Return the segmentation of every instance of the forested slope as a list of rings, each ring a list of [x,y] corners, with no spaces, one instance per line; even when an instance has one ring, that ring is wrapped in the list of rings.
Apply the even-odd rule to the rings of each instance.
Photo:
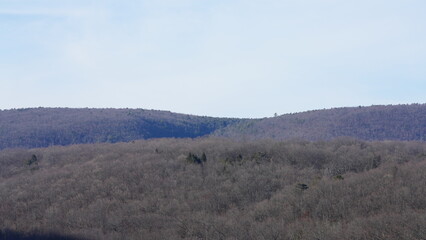
[[[0,240],[8,233],[20,236],[71,236],[75,239],[228,239],[255,240],[264,239],[301,240],[368,240],[375,239],[398,240],[404,239],[417,240],[426,240],[426,142],[366,142],[348,139],[342,139],[326,142],[288,141],[284,142],[266,141],[246,142],[212,138],[194,139],[161,139],[137,141],[130,143],[76,145],[65,147],[53,147],[42,149],[12,149],[0,151]]]
[[[272,118],[268,118],[238,123],[216,131],[213,135],[235,138],[258,139],[262,138],[283,139],[327,140],[339,137],[351,137],[364,140],[426,140],[426,104],[414,104],[412,105],[396,105],[346,108],[340,108],[325,110],[318,110],[292,114],[287,114]]]
[[[53,145],[65,145],[85,143],[108,142],[121,142],[139,139],[170,137],[180,138],[195,137],[206,135],[217,129],[238,121],[237,119],[204,117],[189,115],[179,114],[163,111],[136,109],[81,109],[59,108],[34,108],[28,109],[7,110],[0,111],[0,149],[8,148],[21,147],[29,148],[36,147],[45,147]]]
[[[174,113],[163,111],[136,109],[79,109],[57,108],[41,108],[8,110],[0,111],[0,149],[21,147],[28,148],[87,143],[116,142],[126,142],[139,139],[162,138],[166,137],[183,138],[192,138],[211,134],[215,136],[226,137],[236,139],[257,139],[268,138],[281,140],[288,139],[319,140],[327,140],[345,136],[365,140],[418,140],[422,141],[426,139],[426,104],[414,104],[412,105],[379,106],[318,110],[284,115],[272,118],[256,119],[244,119],[204,117]]]

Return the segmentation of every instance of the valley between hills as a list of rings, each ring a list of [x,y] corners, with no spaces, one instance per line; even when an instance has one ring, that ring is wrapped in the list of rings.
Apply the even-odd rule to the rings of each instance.
[[[153,110],[133,109],[87,109],[41,108],[0,110],[0,239],[249,239],[313,239],[330,240],[405,239],[422,240],[426,238],[426,104],[413,104],[329,109],[290,114],[261,119],[247,119],[204,117]]]

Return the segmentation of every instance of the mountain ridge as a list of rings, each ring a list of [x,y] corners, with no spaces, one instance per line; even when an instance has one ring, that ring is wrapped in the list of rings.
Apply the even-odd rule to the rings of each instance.
[[[320,140],[329,140],[340,137],[350,137],[362,140],[383,140],[424,141],[426,137],[426,104],[411,104],[407,105],[376,105],[365,107],[346,107],[291,113],[269,118],[253,119],[208,117],[177,113],[168,111],[120,108],[35,108],[0,110],[0,149],[11,148],[31,148],[46,147],[54,145],[65,145],[110,142],[125,142],[142,139],[161,138],[195,138],[203,136],[216,136],[237,139],[247,139],[252,140],[269,138],[278,140],[295,139],[315,141]]]
[[[407,105],[375,105],[367,107],[346,107],[321,110],[314,110],[303,112],[286,114],[271,118],[257,119],[259,120],[248,122],[243,122],[217,130],[213,135],[218,136],[236,138],[254,139],[269,138],[281,140],[289,139],[318,140],[329,140],[339,137],[351,137],[363,140],[418,140],[422,141],[426,139],[426,104],[411,104]]]
[[[174,113],[168,111],[137,109],[123,109],[65,108],[26,108],[0,111],[0,149],[21,147],[28,148],[45,147],[53,145],[66,145],[87,143],[116,142],[125,142],[142,139],[170,137],[181,138],[193,138],[206,135],[221,127],[240,120],[229,118],[217,118]]]

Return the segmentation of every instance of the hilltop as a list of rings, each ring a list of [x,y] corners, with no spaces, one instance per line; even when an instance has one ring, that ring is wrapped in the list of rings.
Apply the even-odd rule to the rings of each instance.
[[[193,138],[210,135],[236,139],[274,139],[278,140],[297,139],[314,141],[319,140],[330,140],[341,137],[350,137],[362,140],[397,140],[408,141],[413,140],[422,141],[426,139],[426,104],[414,104],[410,105],[398,105],[359,107],[352,107],[310,111],[283,115],[271,118],[255,119],[222,118],[198,116],[174,113],[166,111],[135,109],[83,109],[61,108],[38,108],[7,110],[0,111],[0,149],[21,147],[26,148],[46,147],[54,145],[69,145],[74,144],[127,142],[140,139],[163,138]]]
[[[281,140],[286,139],[321,140],[329,140],[340,137],[350,137],[365,140],[426,140],[426,104],[413,104],[411,105],[394,105],[362,107],[351,107],[309,111],[298,113],[281,115],[281,116],[237,123],[216,131],[213,135],[241,139],[256,139],[269,138]]]
[[[0,149],[21,147],[28,148],[45,147],[55,145],[64,145],[109,142],[126,142],[134,140],[143,139],[171,137],[176,138],[193,138],[209,134],[218,129],[241,120],[238,119],[205,117],[174,113],[166,111],[135,109],[92,109],[54,108],[30,108],[0,111]]]

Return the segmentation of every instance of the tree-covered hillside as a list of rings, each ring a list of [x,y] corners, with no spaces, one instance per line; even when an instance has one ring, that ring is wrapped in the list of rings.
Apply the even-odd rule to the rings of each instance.
[[[37,147],[45,147],[53,145],[64,145],[85,143],[108,142],[121,142],[141,139],[171,137],[180,138],[191,138],[205,135],[211,133],[217,129],[239,121],[238,119],[203,117],[189,115],[179,114],[163,111],[136,109],[80,109],[58,108],[33,108],[27,109],[8,110],[0,111],[0,149],[20,147],[30,148]]]
[[[13,236],[65,236],[57,239],[91,239],[114,240],[162,239],[285,240],[368,240],[375,239],[398,240],[404,239],[417,240],[426,240],[426,142],[366,142],[348,139],[342,139],[326,142],[289,141],[283,142],[267,141],[245,142],[211,138],[194,139],[161,139],[137,141],[129,143],[76,145],[64,147],[57,146],[43,149],[12,149],[0,151],[0,239]]]
[[[345,136],[365,140],[426,140],[426,104],[415,104],[413,105],[378,106],[349,108],[339,108],[327,110],[318,110],[293,114],[288,114],[272,118],[256,119],[247,119],[203,117],[191,115],[179,114],[163,111],[136,109],[79,109],[57,108],[41,108],[8,110],[0,111],[0,149],[21,147],[28,148],[87,143],[116,142],[124,142],[141,139],[172,137],[177,138],[192,138],[211,134],[215,136],[228,137],[236,139],[254,139],[269,138],[281,140],[288,139],[321,140],[327,140]]]
[[[412,105],[396,105],[346,108],[340,108],[325,110],[318,110],[292,114],[288,114],[276,117],[238,123],[216,131],[213,135],[235,138],[258,139],[263,138],[282,139],[326,140],[338,137],[351,137],[359,139],[368,140],[426,140],[426,104],[414,104]]]

